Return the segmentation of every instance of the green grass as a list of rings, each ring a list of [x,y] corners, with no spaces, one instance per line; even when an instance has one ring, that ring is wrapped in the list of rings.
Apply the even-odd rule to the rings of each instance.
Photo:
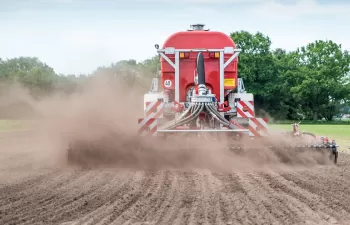
[[[17,131],[24,130],[25,128],[25,122],[23,122],[19,120],[0,120],[0,132],[6,132]]]
[[[304,125],[300,124],[299,127],[300,131],[304,131],[313,133],[319,136],[328,136],[329,138],[350,140],[350,125],[312,125],[306,124]],[[285,124],[281,125],[273,124],[274,125],[268,125],[272,128],[275,129],[275,128],[283,130],[292,130],[292,126],[290,125]]]

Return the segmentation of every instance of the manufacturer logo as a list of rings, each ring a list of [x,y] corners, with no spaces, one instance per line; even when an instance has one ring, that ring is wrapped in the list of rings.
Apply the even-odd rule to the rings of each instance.
[[[246,112],[250,109],[246,106],[245,106],[241,109],[245,112]]]

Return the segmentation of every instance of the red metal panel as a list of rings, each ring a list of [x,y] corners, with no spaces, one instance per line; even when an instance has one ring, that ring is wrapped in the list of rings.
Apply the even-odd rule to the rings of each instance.
[[[236,48],[234,41],[227,35],[223,33],[214,31],[186,31],[174,33],[164,42],[163,48],[169,47],[173,47],[177,49],[192,49],[196,48],[215,49],[222,49],[225,47],[232,47]],[[186,94],[189,87],[193,85],[193,78],[196,61],[197,52],[192,52],[189,59],[180,59],[180,88],[179,92],[180,96],[180,102],[184,102],[186,99]],[[219,65],[219,59],[215,59],[209,58],[209,53],[204,53],[205,61],[206,80],[207,84],[214,94],[216,94],[218,101],[220,101],[220,88]],[[161,60],[162,80],[163,88],[173,90],[175,87],[174,83],[175,71],[164,59]],[[234,78],[236,85],[230,89],[236,88],[237,84],[237,64],[238,60],[236,57],[225,69],[224,78]],[[169,88],[164,87],[164,80],[172,80],[172,86]],[[233,54],[225,54],[225,63]],[[172,62],[175,62],[174,55],[167,55]]]

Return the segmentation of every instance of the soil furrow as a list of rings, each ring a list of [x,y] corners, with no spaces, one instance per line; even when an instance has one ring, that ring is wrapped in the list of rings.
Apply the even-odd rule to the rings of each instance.
[[[330,220],[331,218],[334,222],[336,220],[331,217],[332,213],[327,208],[323,202],[317,202],[317,197],[311,197],[313,194],[306,191],[297,186],[296,187],[278,174],[275,174],[263,174],[264,178],[270,182],[270,186],[274,188],[276,192],[283,194],[284,198],[286,198],[291,204],[295,205],[298,209],[300,213],[297,218],[304,219],[304,223],[321,224]],[[316,203],[318,207],[315,207]]]
[[[219,213],[223,224],[227,224],[234,221],[232,215],[236,214],[236,210],[234,206],[238,206],[236,198],[234,199],[236,195],[239,191],[231,195],[231,190],[229,186],[231,185],[232,176],[231,176],[227,174],[213,174],[216,179],[220,182],[220,188],[218,188],[218,195],[219,201],[218,199],[219,208],[220,212]],[[240,222],[236,220],[233,222],[237,223]]]
[[[175,213],[175,215],[177,210],[176,207],[176,203],[175,201],[178,193],[182,192],[184,187],[183,186],[179,179],[179,174],[180,173],[167,171],[164,183],[165,189],[162,189],[162,198],[163,200],[158,202],[156,210],[153,214],[148,215],[147,219],[149,220],[148,216],[149,217],[155,217],[154,220],[156,224],[161,224],[162,220],[168,215],[171,215],[171,213]],[[174,207],[175,209],[171,208]]]
[[[0,203],[3,203],[0,209],[4,208],[5,209],[9,207],[20,206],[22,205],[22,201],[27,197],[28,197],[28,193],[34,192],[31,194],[33,195],[37,194],[39,196],[38,197],[42,197],[42,191],[46,191],[48,189],[53,188],[57,189],[64,186],[70,181],[75,179],[81,177],[79,174],[75,173],[60,173],[56,176],[50,177],[49,179],[44,181],[45,182],[40,182],[36,185],[30,188],[22,190],[21,191],[17,193],[17,195],[11,198],[5,198],[2,200],[0,200]],[[43,205],[41,204],[46,203],[51,200],[51,201],[55,201],[57,197],[54,195],[50,196],[41,200],[38,198],[38,205]]]
[[[305,174],[305,178],[298,173],[297,174],[291,173],[286,174],[282,174],[283,178],[291,182],[310,193],[313,193],[316,197],[316,202],[314,202],[314,206],[315,210],[325,210],[328,214],[333,216],[337,218],[349,218],[349,213],[347,212],[348,208],[347,204],[349,204],[349,197],[347,196],[343,199],[337,199],[337,196],[331,191],[327,192],[327,188],[331,188],[332,184],[331,182],[327,183],[326,186],[322,184],[322,182],[319,183],[319,179],[315,180]]]
[[[94,198],[89,199],[90,203],[85,209],[91,208],[91,210],[83,216],[79,217],[76,214],[74,217],[69,219],[77,219],[76,224],[90,224],[89,221],[95,224],[96,220],[94,220],[99,218],[101,214],[104,214],[107,207],[116,197],[120,191],[131,183],[132,183],[132,173],[121,173],[117,172],[112,175],[108,183],[97,192]],[[67,220],[68,218],[64,218]]]
[[[252,170],[238,171],[231,173],[219,173],[209,168],[197,168],[188,166],[180,171],[170,170],[160,167],[151,171],[135,168],[96,168],[71,170],[64,165],[57,167],[49,167],[42,151],[16,148],[16,141],[12,140],[11,145],[12,151],[0,150],[5,153],[0,156],[0,191],[0,224],[8,225],[14,224],[93,225],[120,224],[159,224],[163,225],[174,224],[221,224],[225,225],[246,224],[350,224],[350,155],[340,155],[339,165],[300,166],[275,164],[271,167],[252,165]],[[154,160],[151,156],[148,160]]]
[[[11,193],[16,192],[16,194],[21,194],[25,193],[30,189],[34,187],[35,188],[37,187],[47,180],[52,177],[56,177],[54,175],[60,171],[48,171],[50,172],[45,171],[45,172],[34,174],[32,174],[23,178],[23,180],[18,182],[19,183],[13,183],[9,182],[8,184],[2,184],[0,188],[0,201],[9,197]],[[11,196],[16,199],[16,197],[19,199],[22,197],[17,196]],[[12,173],[7,176],[11,177]]]
[[[31,195],[19,202],[19,206],[16,210],[12,208],[7,210],[12,210],[15,212],[15,216],[8,222],[13,222],[17,220],[27,221],[31,221],[30,219],[34,217],[40,218],[42,213],[45,218],[49,218],[46,211],[50,212],[56,216],[57,206],[63,206],[65,201],[74,201],[74,197],[72,196],[73,190],[77,190],[76,193],[81,193],[78,195],[84,195],[84,189],[81,185],[83,181],[89,180],[88,178],[94,175],[87,173],[86,176],[79,176],[78,179],[74,179],[72,183],[67,183],[66,185],[62,185],[61,189],[65,188],[66,193],[62,190],[54,186],[50,187],[50,186],[46,187],[51,191],[39,190],[35,189]],[[45,202],[44,204],[37,203],[43,199],[49,199],[49,202]],[[57,200],[55,202],[52,198],[54,195]],[[94,183],[90,183],[90,185],[94,185]],[[72,185],[72,188],[68,188]],[[54,210],[52,213],[52,208]]]
[[[161,181],[162,181],[157,188],[157,193],[152,194],[148,202],[147,202],[143,204],[148,204],[151,206],[149,207],[144,207],[139,211],[137,215],[140,219],[140,221],[145,221],[149,223],[151,222],[154,223],[157,221],[158,216],[161,212],[162,211],[167,210],[170,205],[169,206],[168,196],[167,196],[172,188],[173,181],[171,180],[174,178],[174,174],[169,171],[165,171],[162,177]],[[139,204],[138,209],[139,209],[141,204]]]
[[[11,206],[12,208],[16,208],[18,209],[16,210],[21,210],[24,208],[17,208],[19,206],[29,207],[31,206],[26,204],[34,204],[38,203],[35,201],[31,201],[34,199],[38,199],[45,198],[47,194],[53,194],[52,190],[58,191],[56,192],[61,195],[64,194],[63,189],[70,185],[79,185],[79,183],[78,183],[80,179],[85,179],[85,177],[84,176],[79,174],[75,174],[76,179],[69,179],[66,181],[72,181],[72,182],[65,183],[61,183],[64,185],[58,185],[50,179],[45,180],[43,183],[39,183],[38,186],[33,186],[30,188],[20,193],[21,195],[15,197],[20,200],[16,202],[12,202]],[[61,184],[60,180],[59,182],[58,180],[59,184]],[[49,192],[46,190],[50,190]],[[18,211],[13,211],[16,212]]]
[[[188,217],[188,223],[193,224],[201,223],[200,224],[207,222],[206,221],[206,210],[204,206],[204,200],[205,196],[203,195],[204,189],[203,191],[204,185],[204,177],[202,173],[197,172],[192,175],[194,179],[194,185],[195,189],[193,191],[192,196],[190,199],[192,202],[192,207],[190,211],[183,215],[189,216]]]
[[[189,220],[190,214],[194,209],[196,199],[196,192],[198,192],[194,175],[196,173],[190,172],[180,172],[178,175],[180,185],[178,188],[180,189],[174,201],[169,209],[169,213],[165,216],[161,223],[164,224],[189,224]]]
[[[156,199],[160,197],[159,193],[165,178],[164,171],[154,173],[152,176],[152,183],[150,187],[144,191],[143,195],[139,197],[135,203],[131,205],[114,220],[112,224],[123,224],[127,222],[136,223],[147,223],[151,221],[144,221],[144,217],[155,207]]]
[[[171,175],[172,181],[171,190],[169,194],[167,194],[167,199],[164,203],[164,208],[160,209],[159,214],[158,213],[156,220],[155,218],[156,224],[165,224],[174,223],[175,218],[179,218],[178,216],[182,209],[184,204],[183,201],[183,197],[188,189],[192,187],[186,180],[184,175],[183,177],[183,172],[172,172],[173,177]]]
[[[269,223],[283,222],[283,214],[278,206],[276,209],[271,202],[268,196],[265,195],[264,191],[259,190],[257,185],[251,177],[251,174],[247,173],[242,174],[237,174],[240,185],[244,191],[243,192],[247,197],[248,202],[250,202],[249,206],[244,204],[244,208],[236,216],[244,216],[241,222],[244,223],[271,224]],[[240,215],[241,212],[244,215]],[[258,212],[260,213],[253,213]]]
[[[257,181],[257,185],[259,190],[261,187],[261,192],[264,192],[268,196],[271,201],[271,203],[275,205],[275,207],[280,208],[283,214],[283,218],[284,224],[302,224],[308,221],[309,223],[313,219],[310,215],[306,216],[302,211],[308,210],[307,205],[301,202],[297,201],[289,201],[291,200],[290,196],[286,196],[285,193],[277,189],[271,187],[268,179],[265,179],[265,176],[261,174],[254,175],[253,179]],[[318,218],[315,219],[318,221]]]
[[[143,194],[147,190],[151,187],[152,183],[152,174],[147,172],[142,172],[140,171],[135,173],[131,182],[126,185],[108,202],[107,207],[105,207],[104,212],[87,223],[96,224],[110,224],[116,219],[125,211],[135,203]]]
[[[54,223],[58,221],[69,219],[73,216],[75,218],[85,214],[86,211],[93,210],[94,206],[88,203],[92,202],[92,200],[96,194],[98,194],[99,190],[104,187],[109,180],[108,179],[110,175],[108,174],[101,174],[95,181],[94,185],[87,187],[85,191],[80,188],[80,191],[84,192],[75,197],[70,195],[66,195],[66,197],[62,197],[62,194],[58,195],[55,195],[56,201],[50,202],[49,204],[45,205],[45,209],[57,209],[55,210],[51,210],[47,213],[39,214],[36,218],[36,220],[47,222]],[[76,210],[80,205],[85,206],[80,210]],[[79,202],[85,202],[82,204]]]
[[[311,179],[309,180],[317,181],[317,183],[312,183],[312,185],[316,185],[318,186],[317,190],[319,195],[326,199],[327,202],[330,202],[331,200],[336,203],[341,209],[342,210],[337,209],[338,212],[343,212],[345,216],[345,214],[349,214],[350,212],[350,190],[348,185],[347,182],[348,179],[344,179],[341,175],[340,177],[337,173],[334,173],[334,175],[330,177],[322,173],[317,175],[309,173],[306,175]]]
[[[294,199],[299,202],[304,204],[303,211],[309,211],[308,216],[309,217],[315,216],[316,220],[318,216],[324,214],[327,218],[328,215],[338,215],[338,213],[327,206],[327,203],[316,194],[315,193],[303,188],[303,187],[298,185],[291,180],[285,179],[291,174],[283,174],[271,173],[267,174],[267,173],[263,175],[265,179],[269,181],[271,187],[278,191],[283,192],[288,199]]]
[[[222,182],[215,177],[211,172],[208,172],[208,173],[205,180],[205,186],[207,189],[207,193],[208,197],[206,203],[206,207],[208,210],[207,216],[209,224],[223,224],[222,217],[222,215],[220,203],[220,194],[222,186]]]
[[[111,175],[109,172],[105,173],[101,172],[97,175],[94,171],[95,178],[94,182],[88,182],[92,184],[86,185],[82,185],[82,187],[78,189],[71,191],[75,194],[67,196],[63,202],[51,207],[59,208],[59,210],[55,211],[51,217],[49,217],[49,221],[54,223],[63,220],[61,219],[70,220],[73,218],[79,218],[83,216],[89,212],[94,210],[95,206],[93,200],[96,196],[100,194],[101,189],[102,189],[109,184]]]

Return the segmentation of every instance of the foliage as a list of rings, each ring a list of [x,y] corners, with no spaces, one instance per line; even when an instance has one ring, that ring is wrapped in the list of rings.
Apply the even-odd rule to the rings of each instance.
[[[285,51],[281,50],[277,50],[277,56],[276,58],[271,50],[271,40],[266,36],[259,32],[255,34],[248,33],[246,30],[229,34],[236,44],[238,48],[243,49],[239,57],[238,69],[239,73],[239,77],[243,78],[245,85],[249,91],[255,95],[255,104],[257,109],[262,109],[268,113],[277,114],[278,111],[282,110],[282,105],[280,103],[284,97],[279,86],[280,76],[276,76],[278,69],[278,61],[284,60]]]
[[[6,61],[1,60],[0,69],[0,81],[9,83],[9,84],[13,83],[18,82],[30,90],[33,95],[36,96],[49,93],[55,89],[55,85],[57,81],[57,76],[53,69],[41,61],[37,58],[33,57],[22,57],[10,59]]]
[[[347,51],[341,52],[341,46],[331,41],[317,41],[308,45],[297,50],[298,58],[298,64],[299,72],[295,74],[295,79],[299,80],[299,84],[291,88],[291,92],[297,101],[302,102],[306,110],[309,110],[309,117],[311,117],[315,120],[321,117],[331,120],[336,110],[339,103],[349,92],[348,86],[344,85],[346,77],[350,70],[350,57]]]
[[[277,120],[311,120],[315,123],[324,117],[328,121],[345,114],[350,113],[350,56],[348,51],[342,49],[342,46],[330,40],[317,40],[290,52],[280,48],[271,49],[271,39],[266,35],[260,32],[252,33],[245,31],[237,31],[230,34],[238,48],[242,49],[238,62],[239,76],[243,78],[247,91],[254,94],[256,109],[260,115],[270,116]],[[127,88],[132,88],[136,87],[145,90],[150,89],[151,79],[159,70],[159,56],[154,56],[141,62],[132,59],[119,61],[107,66],[101,66],[90,74],[70,75],[56,74],[53,69],[35,57],[22,57],[5,60],[0,58],[0,84],[19,83],[29,89],[31,94],[36,98],[57,92],[68,95],[80,90],[81,85],[92,77],[99,76],[105,76]],[[0,92],[6,90],[2,88]]]
[[[245,79],[245,85],[255,96],[256,106],[277,119],[311,119],[315,120],[323,118],[330,120],[340,111],[346,101],[349,100],[350,88],[349,84],[350,58],[348,51],[343,51],[339,45],[331,41],[326,41],[318,40],[305,46],[298,48],[296,51],[288,52],[282,49],[271,50],[271,42],[268,36],[266,36],[259,32],[252,34],[245,31],[231,33],[231,37],[242,51],[240,55],[239,68],[239,76]]]

